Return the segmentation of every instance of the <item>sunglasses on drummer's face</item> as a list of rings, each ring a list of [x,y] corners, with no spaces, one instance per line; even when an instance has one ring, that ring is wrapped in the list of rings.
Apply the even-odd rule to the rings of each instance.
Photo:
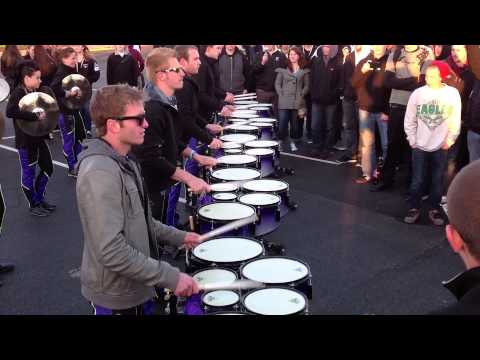
[[[156,73],[161,72],[165,73],[174,72],[178,74],[182,72],[184,72],[182,67],[174,67],[176,68],[171,68],[163,70],[160,70],[156,71]]]
[[[146,115],[144,114],[140,114],[142,115],[132,116],[127,116],[115,118],[112,118],[112,119],[117,121],[132,120],[136,120],[138,125],[138,126],[142,127],[146,121]]]

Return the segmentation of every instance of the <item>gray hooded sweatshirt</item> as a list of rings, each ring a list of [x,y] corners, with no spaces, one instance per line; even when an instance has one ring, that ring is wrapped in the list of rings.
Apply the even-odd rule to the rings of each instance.
[[[182,244],[186,233],[152,219],[149,206],[144,205],[147,201],[139,169],[136,163],[127,156],[120,155],[106,142],[100,139],[92,139],[84,142],[85,149],[79,156],[77,167],[78,177],[76,187],[77,202],[84,235],[84,244],[81,268],[81,289],[83,296],[94,304],[111,309],[125,309],[139,305],[154,297],[154,286],[164,287],[175,290],[179,277],[179,270],[164,262],[152,258],[150,251],[158,254],[158,243],[166,243],[177,246]]]

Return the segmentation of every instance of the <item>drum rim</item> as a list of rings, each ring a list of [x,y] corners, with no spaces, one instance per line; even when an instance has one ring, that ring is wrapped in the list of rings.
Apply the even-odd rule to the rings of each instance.
[[[207,243],[209,241],[216,240],[224,238],[238,238],[250,240],[257,243],[261,246],[262,250],[260,254],[255,256],[255,257],[248,260],[241,260],[230,262],[223,262],[219,261],[213,262],[197,257],[194,253],[193,249],[189,251],[190,257],[190,262],[193,258],[193,260],[201,263],[210,264],[221,264],[220,266],[212,265],[208,266],[208,268],[224,268],[230,266],[238,267],[236,265],[264,256],[265,252],[265,247],[262,242],[252,237],[236,236],[219,236],[221,237],[216,237],[205,241],[201,244]],[[237,271],[236,274],[238,279],[240,278]]]
[[[285,316],[293,315],[297,315],[305,313],[308,313],[309,307],[308,300],[304,293],[292,287],[280,286],[267,286],[267,287],[256,289],[251,290],[246,293],[242,295],[240,304],[245,310],[254,314],[268,316],[273,316],[273,314],[263,314],[257,313],[248,308],[245,303],[245,299],[252,294],[259,291],[263,291],[269,289],[280,289],[292,291],[302,296],[305,302],[305,306],[300,310],[294,313],[288,314],[282,314]]]
[[[201,297],[201,303],[204,305],[214,308],[221,308],[233,306],[240,303],[241,298],[241,294],[237,291],[231,290],[215,290],[211,291],[208,291],[203,293]],[[219,291],[226,291],[234,293],[236,296],[237,294],[237,301],[231,304],[221,305],[214,305],[208,304],[205,302],[204,301],[204,297],[209,294],[213,292],[217,292]]]
[[[224,138],[227,136],[237,135],[246,136],[251,136],[255,137],[255,136],[256,135],[241,133],[233,133],[229,134],[226,134],[219,137],[219,139],[225,142],[231,142],[238,143],[243,146],[244,146],[245,143],[237,142],[239,141],[227,140]],[[249,142],[253,141],[258,140],[258,137],[255,138],[257,139],[254,139],[246,142]]]
[[[233,221],[238,220],[244,218],[226,219],[222,220],[207,218],[200,214],[200,211],[203,207],[215,205],[217,203],[210,203],[212,204],[208,204],[200,206],[197,210],[197,216],[203,220],[214,223],[218,222]],[[238,202],[226,202],[221,204],[227,204],[231,203],[232,204],[246,206],[253,210],[253,214],[248,216],[254,216],[252,215],[256,214],[256,209],[252,206],[246,205],[248,204],[241,204]],[[210,239],[206,241],[210,241],[214,239]],[[205,240],[202,244],[206,242]]]
[[[247,156],[251,158],[248,162],[238,163],[230,163],[220,162],[216,165],[245,165],[255,163],[257,162],[257,158],[255,156],[242,153],[240,154],[224,155],[216,159],[218,161],[222,158],[229,156],[241,156],[245,157]],[[231,150],[233,149],[229,149],[227,150]],[[234,149],[232,150],[236,150],[238,149]]]
[[[274,196],[278,198],[278,202],[271,204],[266,204],[254,205],[241,202],[240,199],[245,196],[250,195],[255,195],[256,192],[250,192],[251,193],[241,194],[243,195],[237,197],[239,203],[251,206],[257,208],[270,208],[277,207],[281,205],[282,199],[279,195],[271,193],[263,192],[257,192],[259,194],[265,194]]]
[[[307,275],[297,280],[280,283],[264,283],[269,286],[272,285],[274,286],[278,284],[281,287],[287,284],[294,284],[296,285],[305,281],[312,278],[311,270],[308,264],[302,260],[289,256],[265,256],[258,259],[253,259],[246,262],[239,268],[238,273],[239,277],[246,279],[253,280],[243,274],[244,268],[250,263],[261,260],[266,259],[276,259],[274,258],[286,259],[296,261],[304,265],[307,269]]]
[[[258,140],[254,140],[244,143],[244,147],[249,148],[278,148],[279,146],[279,142],[274,140],[266,140],[256,139]],[[251,143],[254,142],[271,142],[276,144],[267,145],[263,146],[252,146]]]
[[[255,180],[260,178],[261,176],[261,172],[255,169],[250,168],[246,167],[230,167],[228,168],[220,168],[212,171],[210,174],[211,177],[217,180],[228,182],[231,181],[247,181],[247,182]],[[246,180],[244,179],[223,179],[215,176],[214,173],[218,171],[227,170],[231,170],[234,169],[251,170],[258,173],[258,176],[255,178]]]
[[[208,267],[198,270],[191,274],[191,276],[192,278],[198,274],[198,273],[203,272],[209,270],[224,270],[232,273],[235,275],[235,279],[238,280],[239,278],[239,274],[235,271],[231,269],[224,267],[215,266],[211,267]]]
[[[211,187],[217,184],[228,184],[233,186],[236,188],[233,190],[215,190],[211,189],[210,193],[212,194],[217,193],[221,193],[225,192],[230,193],[235,193],[239,191],[240,189],[240,188],[237,184],[227,183],[215,183],[210,185]]]
[[[275,155],[275,150],[274,150],[270,148],[251,148],[244,151],[244,154],[252,156],[262,156]],[[272,151],[266,154],[259,154],[251,155],[246,152],[252,150],[265,150]]]
[[[224,150],[235,149],[239,149],[243,148],[243,144],[238,143],[230,141],[227,141],[223,143],[222,148],[220,148]],[[226,147],[228,148],[223,147],[224,144],[234,144],[234,146],[232,147]]]
[[[266,193],[264,192],[276,194],[286,192],[290,191],[289,190],[289,184],[286,182],[281,180],[273,179],[255,179],[246,182],[241,185],[241,190],[243,190],[249,192],[257,192]],[[268,190],[270,191],[264,190],[251,190],[247,188],[245,188],[245,185],[253,181],[260,181],[258,180],[265,181],[274,181],[283,183],[287,186],[286,187],[285,189],[277,190]]]
[[[213,194],[212,193],[212,198],[216,200],[227,200],[232,201],[236,199],[238,199],[238,195],[232,192],[228,192],[226,191],[224,192],[217,192]],[[225,194],[230,194],[234,196],[233,198],[229,199],[220,199],[216,198],[216,196],[223,195]],[[246,205],[248,205],[247,203]]]

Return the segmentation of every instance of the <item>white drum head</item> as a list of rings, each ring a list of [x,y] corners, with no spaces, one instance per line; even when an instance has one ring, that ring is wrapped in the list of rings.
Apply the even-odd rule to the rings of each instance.
[[[266,315],[290,315],[298,313],[306,308],[306,300],[299,292],[292,289],[274,288],[267,288],[263,289],[257,290],[245,296],[244,303],[246,309],[257,314]]]
[[[249,260],[261,255],[264,250],[260,243],[246,238],[235,238],[219,238],[206,241],[202,243],[193,249],[193,255],[202,260],[214,263],[226,263],[239,262]]]
[[[226,193],[221,192],[223,193],[219,193],[213,194],[213,198],[216,200],[225,201],[232,201],[237,199],[237,195],[233,193],[224,192]]]
[[[268,107],[260,106],[257,106],[249,108],[256,111],[261,111],[270,110],[270,108]]]
[[[266,148],[275,147],[279,145],[280,144],[276,141],[270,140],[255,140],[253,141],[252,141],[245,143],[245,146],[255,148]]]
[[[203,303],[207,305],[216,307],[229,306],[233,305],[239,302],[240,298],[236,292],[229,290],[219,290],[205,293],[202,299]]]
[[[245,151],[245,155],[258,156],[272,155],[275,153],[274,150],[267,148],[252,148],[254,149],[249,149]]]
[[[272,123],[264,122],[251,122],[250,125],[253,126],[261,128],[273,128],[273,124]]]
[[[254,162],[256,162],[256,158],[250,155],[247,155],[241,154],[239,155],[228,155],[220,157],[216,160],[220,163],[231,165],[239,165],[246,164]]]
[[[255,112],[255,110],[243,109],[245,110],[236,110],[232,111],[232,115],[234,118],[235,114],[254,114]]]
[[[238,203],[215,203],[206,205],[199,208],[198,213],[205,218],[214,220],[223,221],[230,221],[247,218],[254,215],[255,213],[254,209],[246,205]]]
[[[236,184],[228,183],[216,183],[210,185],[211,191],[216,192],[234,192],[238,190],[238,186]]]
[[[225,142],[232,142],[240,144],[251,142],[257,139],[257,135],[245,134],[228,134],[220,137],[220,141],[221,140]]]
[[[278,121],[274,118],[268,118],[260,117],[254,120],[257,122],[262,122],[271,123],[275,123]]]
[[[242,185],[243,188],[250,191],[261,192],[276,192],[285,190],[288,188],[288,184],[282,181],[265,179],[260,180],[256,180],[248,182]]]
[[[260,177],[261,173],[257,170],[246,168],[228,168],[226,169],[215,170],[212,174],[213,177],[224,181],[241,181],[252,180]]]
[[[235,281],[237,279],[237,275],[232,271],[224,269],[206,269],[196,273],[193,277],[200,285],[203,285],[213,283],[224,282],[226,283]]]
[[[250,193],[252,194],[248,194],[240,196],[239,200],[240,202],[248,205],[257,206],[265,206],[277,204],[281,202],[281,198],[278,196],[273,194],[265,193]]]
[[[249,105],[250,108],[255,107],[273,107],[273,104],[267,103],[259,103],[255,104]]]
[[[287,258],[261,258],[261,259],[252,261],[252,262],[244,266],[242,270],[242,276],[251,280],[257,281],[268,284],[282,284],[294,282],[304,278],[309,274],[308,268],[302,262]]]
[[[232,113],[232,117],[233,116],[237,118],[246,119],[258,118],[259,117],[257,113],[255,112],[253,113]]]
[[[253,131],[258,130],[258,127],[254,126],[239,124],[234,124],[226,126],[225,125],[224,129],[229,129],[241,131]]]
[[[233,124],[237,124],[248,123],[248,120],[246,119],[235,118],[231,118],[227,120],[229,121],[228,122]]]
[[[234,142],[223,142],[222,144],[222,148],[225,149],[241,149],[242,147],[242,145],[238,143]]]
[[[224,152],[225,154],[230,155],[235,155],[242,154],[242,149],[225,149]]]

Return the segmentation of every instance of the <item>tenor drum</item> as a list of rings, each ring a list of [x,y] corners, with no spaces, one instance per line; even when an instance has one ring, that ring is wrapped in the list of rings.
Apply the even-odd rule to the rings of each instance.
[[[242,299],[242,305],[248,313],[260,315],[304,315],[308,314],[308,302],[304,294],[292,288],[276,287],[268,287],[249,291]]]

